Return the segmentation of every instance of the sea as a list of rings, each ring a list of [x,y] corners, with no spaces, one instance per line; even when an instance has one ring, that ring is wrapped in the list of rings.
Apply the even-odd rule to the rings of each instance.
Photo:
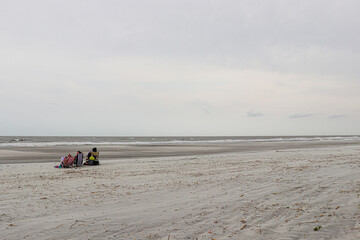
[[[281,142],[304,141],[360,141],[360,135],[347,135],[345,136],[335,135],[333,136],[206,136],[208,137],[200,136],[180,136],[158,137],[113,137],[97,136],[91,137],[87,136],[82,137],[76,136],[0,136],[0,147],[37,147],[77,145],[141,145],[178,144],[207,143],[234,143],[269,142]]]

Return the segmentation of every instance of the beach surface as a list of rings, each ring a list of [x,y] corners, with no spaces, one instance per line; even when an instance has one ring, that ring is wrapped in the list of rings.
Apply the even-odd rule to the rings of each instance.
[[[0,146],[0,164],[19,163],[59,162],[62,156],[70,154],[75,155],[77,151],[81,151],[86,154],[94,147],[97,147],[100,152],[100,156],[102,160],[139,158],[160,157],[183,156],[193,156],[224,153],[255,152],[263,151],[310,148],[327,147],[334,147],[352,145],[360,145],[360,140],[345,140],[329,141],[324,140],[320,141],[290,141],[274,142],[270,141],[248,142],[229,142],[201,143],[197,142],[182,144],[139,144],[133,145],[129,144],[109,145],[101,145],[97,144],[91,145],[73,145],[45,146],[20,147],[4,146]]]
[[[55,169],[53,160],[33,163],[21,163],[27,153],[32,152],[37,156],[50,154],[54,155],[53,149],[30,149],[22,157],[19,149],[1,149],[0,180],[0,239],[142,239],[146,240],[205,239],[360,239],[360,144],[327,144],[287,145],[268,146],[260,151],[256,148],[245,151],[225,151],[223,146],[184,146],[192,150],[174,157],[173,151],[163,152],[156,150],[153,156],[147,156],[115,157],[115,146],[107,151],[108,160],[102,160],[100,166],[65,169]],[[12,161],[18,164],[8,164]],[[228,146],[231,150],[235,146]]]

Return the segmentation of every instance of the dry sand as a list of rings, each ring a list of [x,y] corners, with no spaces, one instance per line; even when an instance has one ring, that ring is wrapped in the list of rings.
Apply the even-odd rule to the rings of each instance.
[[[54,163],[11,164],[0,164],[0,239],[142,239],[146,240],[162,239],[166,240],[183,239],[321,239],[360,239],[360,156],[360,145],[351,146],[334,146],[300,149],[270,150],[258,152],[231,153],[155,158],[135,158],[102,161],[100,166],[65,169],[53,169]]]

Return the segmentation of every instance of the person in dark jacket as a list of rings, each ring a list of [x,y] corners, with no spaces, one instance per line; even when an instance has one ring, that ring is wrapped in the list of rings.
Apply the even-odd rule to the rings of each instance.
[[[93,148],[91,152],[88,153],[86,163],[85,161],[84,165],[99,165],[99,153],[97,149],[98,148]]]

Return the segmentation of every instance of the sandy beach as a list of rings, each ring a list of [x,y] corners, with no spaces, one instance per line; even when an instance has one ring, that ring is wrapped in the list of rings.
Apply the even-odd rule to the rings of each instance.
[[[216,143],[198,143],[176,144],[143,144],[131,145],[124,144],[118,145],[78,145],[40,146],[24,147],[0,146],[0,164],[23,163],[59,162],[60,158],[70,153],[74,154],[79,150],[85,153],[89,152],[93,146],[99,149],[102,160],[139,158],[160,157],[206,155],[210,154],[256,152],[263,151],[310,148],[327,147],[334,147],[352,145],[360,145],[360,140],[345,140],[329,141],[323,140],[321,141],[289,141],[275,142],[271,141],[257,142],[238,142]]]
[[[149,156],[115,157],[102,160],[100,166],[65,169],[53,169],[54,161],[31,163],[21,163],[21,150],[1,149],[1,158],[4,164],[0,164],[1,177],[0,182],[0,239],[142,239],[147,240],[208,239],[360,239],[360,198],[360,146],[356,144],[323,144],[304,147],[299,144],[295,146],[280,147],[270,146],[261,151],[253,150],[240,152],[225,150],[220,146],[212,146],[208,152],[202,147],[186,146],[194,150],[180,156],[170,156],[158,154],[154,157]],[[5,154],[19,160],[14,164],[7,164]],[[54,151],[48,148],[41,151],[32,151],[39,155]],[[106,156],[113,155],[109,149]]]

